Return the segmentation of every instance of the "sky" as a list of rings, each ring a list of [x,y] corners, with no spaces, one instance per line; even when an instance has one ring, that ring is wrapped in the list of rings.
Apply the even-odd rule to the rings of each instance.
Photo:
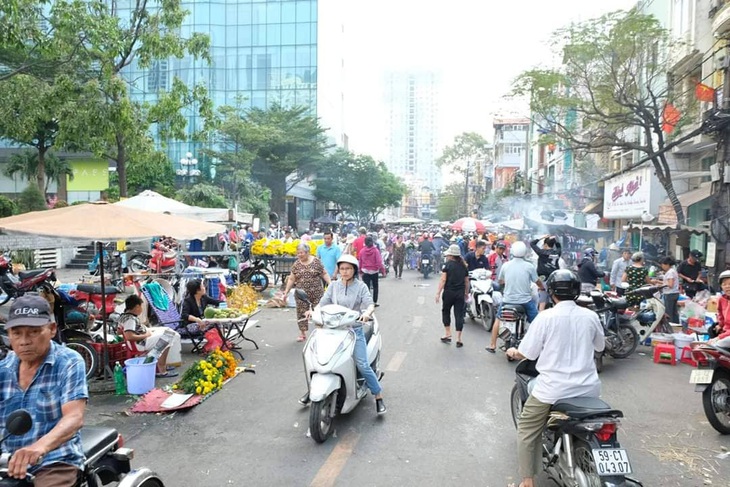
[[[450,142],[459,134],[466,131],[476,131],[492,141],[491,123],[495,114],[510,110],[524,111],[524,107],[511,105],[503,96],[509,93],[512,80],[523,71],[548,62],[552,58],[548,44],[552,32],[572,22],[590,19],[611,11],[630,8],[636,4],[636,0],[386,0],[347,1],[344,14],[346,47],[345,52],[345,126],[352,151],[373,155],[381,160],[385,158],[385,116],[382,98],[382,84],[384,73],[390,70],[423,69],[434,70],[441,73],[442,83],[438,137],[442,145]]]

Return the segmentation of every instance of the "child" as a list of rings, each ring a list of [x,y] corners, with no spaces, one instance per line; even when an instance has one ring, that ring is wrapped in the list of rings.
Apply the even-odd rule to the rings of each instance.
[[[141,324],[138,317],[142,311],[143,300],[138,295],[131,295],[125,301],[125,310],[118,320],[123,330],[125,341],[134,342],[139,350],[147,351],[152,350],[160,339],[164,337],[168,340],[169,344],[160,355],[157,362],[157,377],[174,377],[178,375],[174,367],[167,367],[168,352],[172,350],[172,354],[178,358],[180,355],[180,337],[178,333],[171,329],[166,327],[154,327],[148,328]]]

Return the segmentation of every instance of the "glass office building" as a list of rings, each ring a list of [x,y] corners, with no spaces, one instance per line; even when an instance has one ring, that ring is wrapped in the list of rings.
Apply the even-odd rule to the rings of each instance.
[[[136,99],[153,101],[159,92],[167,90],[176,75],[189,87],[204,82],[215,107],[236,104],[239,97],[244,98],[244,106],[264,108],[276,102],[288,106],[309,106],[313,114],[317,115],[317,66],[318,0],[229,0],[207,1],[197,0],[182,3],[189,12],[181,29],[181,36],[188,37],[194,32],[209,34],[211,42],[211,63],[189,57],[155,62],[150,68],[142,69],[134,61],[125,74],[131,85],[131,94]],[[177,170],[181,167],[178,162],[188,152],[197,152],[191,139],[184,141],[168,141],[167,151]],[[191,136],[203,124],[192,107],[188,112],[188,131]],[[129,2],[119,2],[119,15],[123,18],[128,16]]]

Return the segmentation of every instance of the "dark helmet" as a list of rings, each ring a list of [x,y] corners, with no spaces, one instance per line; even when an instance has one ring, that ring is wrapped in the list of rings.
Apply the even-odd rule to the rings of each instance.
[[[548,278],[546,282],[547,293],[551,296],[555,296],[562,300],[573,300],[579,296],[581,291],[581,282],[572,271],[565,269],[560,269],[553,272]]]
[[[597,252],[594,248],[590,247],[586,248],[583,253],[584,257],[593,258],[597,253]]]

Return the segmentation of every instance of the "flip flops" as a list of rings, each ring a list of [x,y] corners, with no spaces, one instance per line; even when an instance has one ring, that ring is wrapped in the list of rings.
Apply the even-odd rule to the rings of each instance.
[[[445,337],[441,337],[440,340],[443,343],[451,343],[452,339],[450,336],[443,336]]]
[[[496,353],[496,349],[491,347],[487,347],[484,349],[490,353],[494,354]]]

